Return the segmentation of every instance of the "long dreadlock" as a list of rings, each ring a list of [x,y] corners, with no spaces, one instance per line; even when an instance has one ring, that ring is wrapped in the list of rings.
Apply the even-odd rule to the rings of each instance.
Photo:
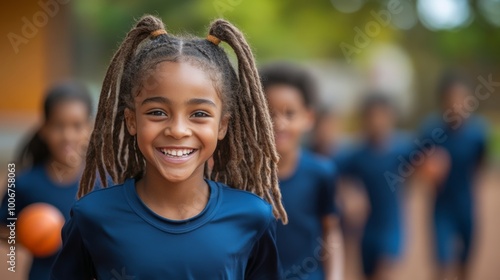
[[[128,178],[142,178],[145,168],[145,160],[138,147],[135,138],[128,133],[125,127],[124,112],[126,108],[133,109],[133,98],[146,83],[148,72],[161,62],[168,61],[177,62],[188,61],[205,70],[213,80],[223,102],[223,114],[230,116],[226,138],[219,141],[213,156],[214,164],[212,171],[205,169],[205,177],[227,184],[232,187],[252,192],[261,197],[273,206],[273,215],[287,224],[287,215],[281,203],[281,196],[278,185],[277,168],[278,156],[275,148],[272,123],[252,53],[241,31],[225,20],[217,20],[211,23],[209,34],[211,38],[225,42],[233,49],[238,61],[238,74],[236,74],[224,50],[213,40],[194,38],[180,38],[161,32],[151,37],[152,32],[165,29],[161,19],[145,14],[129,32],[112,59],[103,82],[95,124],[87,152],[86,165],[80,185],[78,196],[82,197],[91,191],[98,173],[102,184],[106,188],[108,175],[116,184],[122,183]]]

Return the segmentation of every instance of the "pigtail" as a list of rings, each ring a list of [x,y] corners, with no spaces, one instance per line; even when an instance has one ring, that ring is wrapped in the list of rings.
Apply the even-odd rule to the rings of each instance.
[[[93,189],[96,178],[96,170],[99,174],[100,180],[103,187],[107,187],[107,175],[116,183],[124,181],[126,175],[140,176],[144,169],[145,164],[134,137],[126,132],[124,117],[124,109],[132,105],[128,104],[125,95],[131,95],[130,83],[124,81],[128,79],[124,74],[140,43],[147,38],[151,36],[153,32],[160,30],[164,31],[164,25],[158,18],[148,15],[141,18],[134,27],[130,30],[113,57],[106,73],[101,91],[95,123],[87,152],[85,169],[82,176],[78,193],[78,197],[82,197]],[[158,36],[166,32],[161,32],[152,37]]]
[[[273,212],[276,218],[281,218],[283,223],[287,223],[287,215],[281,202],[281,195],[278,183],[277,169],[278,155],[275,147],[272,123],[266,99],[262,88],[252,52],[242,33],[234,26],[224,20],[216,20],[211,25],[208,40],[217,45],[219,40],[227,43],[235,52],[238,62],[238,90],[235,94],[235,101],[230,112],[231,118],[227,135],[214,154],[214,167],[212,171],[211,178],[242,189],[250,191],[262,197],[273,206]]]

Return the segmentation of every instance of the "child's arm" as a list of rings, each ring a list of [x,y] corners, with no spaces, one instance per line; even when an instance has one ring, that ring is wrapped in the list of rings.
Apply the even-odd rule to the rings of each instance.
[[[329,215],[324,217],[322,221],[323,231],[323,262],[326,280],[339,280],[344,279],[344,265],[343,258],[344,260],[343,240],[341,230],[340,232],[339,219],[334,215]]]
[[[269,225],[260,238],[253,247],[251,255],[246,268],[245,275],[245,280],[258,280],[262,279],[271,280],[278,280],[282,279],[282,270],[280,265],[276,243],[276,220],[272,219]]]
[[[322,178],[321,188],[319,201],[322,229],[322,246],[323,254],[322,262],[326,280],[342,280],[344,277],[344,264],[343,260],[344,258],[342,234],[340,230],[339,221],[337,217],[337,210],[335,204],[335,200],[336,184],[338,180],[338,167],[334,165],[327,169],[327,171]]]
[[[75,210],[76,206],[75,205],[71,211],[71,217],[64,226],[62,230],[63,247],[56,260],[52,268],[51,277],[52,280],[63,280],[70,279],[79,280],[77,279],[86,280],[94,279],[94,269],[90,255],[83,241],[80,230],[78,227],[78,218]]]

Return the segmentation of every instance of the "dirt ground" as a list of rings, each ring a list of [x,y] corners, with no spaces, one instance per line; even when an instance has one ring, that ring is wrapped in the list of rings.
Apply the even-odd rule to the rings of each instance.
[[[478,203],[476,244],[471,263],[471,280],[500,280],[500,243],[497,239],[500,234],[500,220],[498,216],[500,212],[500,166],[488,170],[479,182],[477,189],[477,199]],[[414,187],[409,190],[406,202],[406,221],[409,234],[407,238],[408,242],[405,256],[398,267],[395,279],[414,280],[425,280],[432,279],[434,269],[432,241],[428,224],[430,220],[430,207],[432,199],[431,193],[424,188],[418,188]],[[0,247],[0,279],[11,280],[27,279],[27,273],[30,263],[30,256],[24,249],[18,248],[16,252],[16,273],[9,272],[7,261],[7,247],[4,242]],[[359,270],[360,265],[356,242],[348,242],[346,249],[346,280],[362,280]],[[461,280],[456,277],[447,280]]]

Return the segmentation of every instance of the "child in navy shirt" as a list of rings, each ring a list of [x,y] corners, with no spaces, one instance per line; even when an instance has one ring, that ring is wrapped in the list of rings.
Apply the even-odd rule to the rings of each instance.
[[[396,176],[400,175],[399,171],[402,158],[406,159],[411,151],[411,143],[409,138],[395,131],[395,109],[390,99],[382,93],[376,92],[369,92],[361,107],[361,114],[363,137],[359,144],[353,146],[347,158],[340,166],[341,176],[345,178],[352,179],[359,183],[366,192],[370,209],[361,239],[361,252],[363,271],[367,279],[390,279],[403,253],[404,237],[403,224],[402,191],[405,184],[404,180],[395,180],[389,174]]]
[[[334,194],[335,170],[331,162],[308,151],[300,148],[303,135],[312,128],[313,122],[315,92],[314,83],[308,72],[293,65],[282,63],[278,63],[262,69],[261,77],[272,115],[277,149],[280,156],[278,171],[284,206],[288,213],[289,221],[288,225],[278,225],[277,234],[277,242],[279,254],[283,265],[284,279],[342,279],[342,250],[338,232],[338,222],[334,205]]]
[[[16,171],[20,172],[16,179],[15,185],[16,203],[16,215],[32,203],[47,203],[57,208],[68,221],[71,207],[76,200],[78,184],[84,165],[85,150],[91,130],[91,121],[92,109],[91,98],[86,88],[82,85],[75,82],[67,82],[58,85],[49,90],[45,98],[43,106],[43,124],[22,150],[20,157],[16,163]],[[29,274],[29,280],[37,279],[44,280],[50,278],[50,269],[55,260],[56,254],[44,257],[34,257]],[[7,224],[8,212],[8,195],[4,195],[0,208],[0,223]],[[2,230],[7,227],[1,226]]]
[[[469,98],[476,98],[471,95],[472,90],[471,83],[459,73],[450,73],[444,76],[438,89],[442,110],[440,114],[433,114],[423,123],[420,135],[421,139],[431,139],[436,131],[442,132],[442,137],[434,143],[434,149],[441,148],[448,154],[450,169],[443,177],[445,179],[433,186],[437,189],[437,195],[434,207],[434,231],[437,260],[439,264],[439,271],[436,279],[450,278],[453,271],[452,267],[455,263],[459,263],[459,280],[467,276],[467,265],[470,258],[475,230],[474,227],[475,221],[474,185],[479,171],[484,163],[486,157],[487,135],[488,127],[485,120],[466,109]],[[455,250],[456,239],[461,243],[460,250]]]
[[[281,271],[275,237],[276,219],[281,218],[285,224],[288,218],[282,206],[277,177],[277,156],[274,146],[271,120],[250,49],[241,32],[225,20],[213,21],[207,38],[179,37],[168,34],[159,18],[147,15],[141,18],[128,34],[113,58],[104,80],[95,126],[88,149],[87,160],[79,191],[80,199],[73,207],[71,217],[63,229],[63,248],[52,270],[52,279],[281,279]],[[106,185],[106,175],[110,176],[117,185],[90,193],[97,169],[101,182]],[[219,42],[225,42],[235,51],[239,66],[237,75]],[[213,155],[213,166],[208,169],[207,162]]]

